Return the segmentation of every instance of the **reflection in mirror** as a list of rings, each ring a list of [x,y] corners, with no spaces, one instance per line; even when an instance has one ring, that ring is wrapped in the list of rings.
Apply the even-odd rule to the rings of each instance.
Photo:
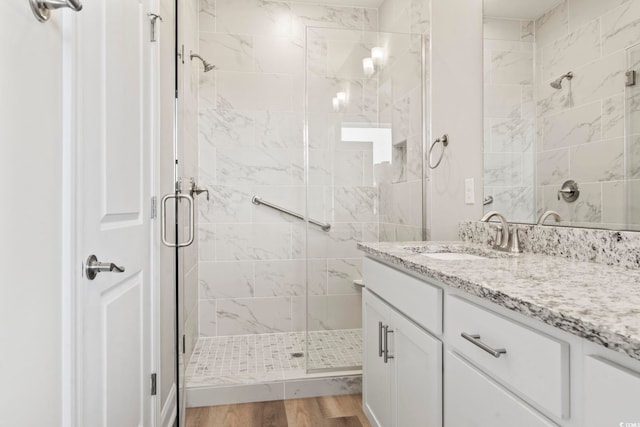
[[[569,8],[567,0],[485,0],[484,39],[484,151],[484,181],[485,211],[496,210],[503,212],[509,221],[534,223],[544,211],[558,211],[564,225],[622,229],[640,229],[640,197],[636,196],[640,174],[640,148],[632,142],[640,139],[640,131],[634,131],[634,119],[639,130],[637,86],[625,86],[627,71],[638,70],[640,54],[634,54],[634,45],[640,42],[640,9],[638,1],[612,0],[572,0]],[[576,181],[579,191],[578,198],[564,197],[563,184],[570,180]],[[628,140],[625,145],[625,122],[628,130]]]

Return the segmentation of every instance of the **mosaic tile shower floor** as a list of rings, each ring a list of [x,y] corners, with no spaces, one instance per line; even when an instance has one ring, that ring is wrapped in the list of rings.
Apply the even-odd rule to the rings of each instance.
[[[247,384],[278,381],[309,377],[305,369],[306,358],[305,349],[305,332],[295,332],[291,333],[280,333],[199,338],[186,371],[186,387],[197,387],[209,385]],[[348,329],[347,330],[313,331],[309,332],[309,370],[360,370],[362,362],[362,329]],[[298,352],[304,353],[303,357],[295,357],[291,355]]]

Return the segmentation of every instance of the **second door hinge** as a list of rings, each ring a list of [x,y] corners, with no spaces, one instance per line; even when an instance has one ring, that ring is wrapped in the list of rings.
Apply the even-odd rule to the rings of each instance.
[[[185,354],[186,352],[186,335],[183,334],[182,339],[182,353]]]
[[[150,217],[152,219],[156,219],[157,217],[157,198],[158,197],[154,196],[152,197],[151,198],[151,203],[150,212],[151,210]]]
[[[151,395],[154,396],[157,394],[157,375],[156,373],[152,373],[151,376]]]

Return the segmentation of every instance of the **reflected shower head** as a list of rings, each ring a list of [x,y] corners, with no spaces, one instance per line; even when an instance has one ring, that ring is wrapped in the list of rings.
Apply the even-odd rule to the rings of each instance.
[[[550,86],[555,89],[561,89],[562,87],[562,82],[565,78],[570,81],[573,77],[573,73],[571,72],[567,72],[567,73],[561,76],[557,79],[550,83]]]
[[[192,53],[191,51],[190,55],[190,59],[193,60],[193,58],[196,58],[202,61],[205,73],[215,69],[215,65],[213,65],[209,63],[203,58],[198,54]]]

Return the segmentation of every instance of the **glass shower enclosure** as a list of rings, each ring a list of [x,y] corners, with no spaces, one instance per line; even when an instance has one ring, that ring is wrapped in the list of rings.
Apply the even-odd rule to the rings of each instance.
[[[217,66],[213,72],[199,75],[199,184],[210,191],[211,201],[198,200],[198,235],[199,336],[186,372],[188,390],[207,390],[217,403],[227,398],[219,387],[272,384],[319,377],[347,377],[361,370],[362,339],[361,306],[362,253],[356,248],[359,241],[423,240],[426,236],[424,159],[428,92],[427,40],[424,36],[348,29],[306,27],[302,33],[273,37],[258,51],[239,48],[230,56],[227,43],[250,46],[236,36],[220,35],[213,28],[200,25],[200,51]]]
[[[308,373],[361,370],[362,338],[361,325],[362,263],[362,254],[357,248],[357,241],[409,241],[426,240],[426,217],[424,202],[426,189],[425,146],[427,95],[425,90],[428,77],[426,60],[427,40],[421,35],[307,27],[305,48],[305,172],[307,221],[299,226],[304,232],[306,245],[306,367]]]

